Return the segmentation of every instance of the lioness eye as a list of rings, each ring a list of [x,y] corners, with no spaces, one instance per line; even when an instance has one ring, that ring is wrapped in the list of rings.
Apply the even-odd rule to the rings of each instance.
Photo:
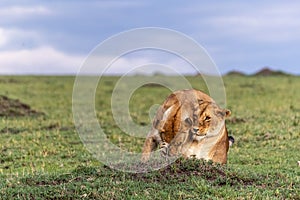
[[[212,118],[210,116],[206,116],[204,120],[207,121],[208,121]]]

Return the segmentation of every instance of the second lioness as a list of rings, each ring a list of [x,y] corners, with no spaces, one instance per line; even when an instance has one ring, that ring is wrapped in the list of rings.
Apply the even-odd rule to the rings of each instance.
[[[167,152],[173,154],[181,154],[185,157],[194,157],[209,160],[220,163],[226,163],[229,144],[227,131],[225,123],[225,118],[230,115],[230,111],[219,107],[211,97],[200,91],[191,89],[193,90],[183,90],[172,93],[159,108],[153,121],[152,128],[148,135],[144,144],[142,158],[144,162],[148,160],[152,151],[159,146],[160,147],[167,148]],[[183,144],[185,148],[181,148]]]

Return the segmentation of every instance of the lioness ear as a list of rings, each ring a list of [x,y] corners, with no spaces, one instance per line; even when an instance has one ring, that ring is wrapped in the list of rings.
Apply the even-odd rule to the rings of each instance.
[[[231,115],[231,111],[227,109],[224,109],[225,115],[225,117],[229,117]]]

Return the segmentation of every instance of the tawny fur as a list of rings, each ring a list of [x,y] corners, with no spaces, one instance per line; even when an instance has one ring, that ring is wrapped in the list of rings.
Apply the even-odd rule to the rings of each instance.
[[[229,144],[227,130],[225,124],[225,118],[230,115],[230,111],[218,107],[213,99],[201,91],[195,90],[181,90],[171,94],[159,108],[153,121],[152,128],[148,135],[144,144],[142,156],[142,161],[145,162],[149,159],[151,152],[157,148],[163,146],[168,149],[169,156],[172,156],[180,154],[185,157],[189,158],[190,157],[202,158],[220,163],[226,163]]]

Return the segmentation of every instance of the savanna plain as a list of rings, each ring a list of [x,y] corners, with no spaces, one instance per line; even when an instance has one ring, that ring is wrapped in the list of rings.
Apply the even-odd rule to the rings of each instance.
[[[73,122],[72,103],[72,94],[75,77],[67,76],[0,76],[0,199],[162,199],[300,199],[300,146],[300,77],[280,75],[276,76],[228,76],[223,77],[226,93],[226,106],[233,113],[226,123],[229,134],[235,136],[235,144],[229,149],[227,165],[221,165],[201,160],[188,160],[180,159],[166,167],[155,171],[144,173],[128,173],[109,168],[93,157],[83,144]],[[141,152],[144,138],[134,137],[122,131],[115,122],[111,110],[111,97],[119,77],[102,77],[97,88],[95,96],[95,112],[99,122],[107,137],[111,142],[127,151],[136,152]],[[135,90],[129,101],[129,111],[134,122],[140,126],[150,125],[149,110],[154,104],[161,104],[170,93],[168,89],[156,84],[147,84]],[[185,77],[191,84],[193,88],[208,92],[206,85],[200,76]],[[144,79],[140,75],[131,79]],[[175,77],[164,77],[169,80]]]

